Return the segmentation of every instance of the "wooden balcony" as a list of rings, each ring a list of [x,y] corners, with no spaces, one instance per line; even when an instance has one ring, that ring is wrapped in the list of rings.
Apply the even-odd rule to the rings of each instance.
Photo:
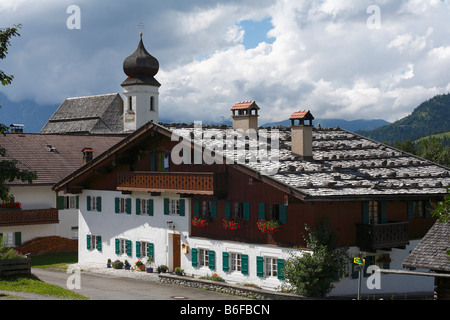
[[[24,210],[20,210],[0,211],[0,226],[13,226],[26,225],[49,224],[54,224],[59,223],[58,209],[53,208],[48,209],[42,209]]]
[[[221,195],[226,193],[227,184],[226,183],[226,175],[223,173],[206,173],[198,172],[194,173],[186,172],[118,172],[118,185],[117,190],[128,191],[166,192],[173,193],[188,194]]]
[[[389,249],[399,247],[405,247],[409,242],[408,230],[409,222],[391,222],[393,223],[379,224],[357,224],[356,235],[356,245],[363,251],[368,251],[373,252],[379,249]]]

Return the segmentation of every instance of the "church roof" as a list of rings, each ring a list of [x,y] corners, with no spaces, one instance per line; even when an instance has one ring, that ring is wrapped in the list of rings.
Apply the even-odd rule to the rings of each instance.
[[[123,123],[122,119],[123,109],[123,101],[119,93],[109,94],[81,97],[71,98],[66,99],[53,115],[42,129],[40,133],[45,134],[66,133],[87,134],[118,134],[123,132]]]
[[[87,147],[93,149],[94,157],[98,156],[123,139],[123,136],[87,136],[67,135],[59,134],[55,135],[47,134],[8,134],[0,136],[0,145],[6,149],[5,160],[18,160],[18,168],[37,172],[38,179],[33,181],[33,185],[52,185],[60,180],[83,165],[83,155],[82,150]],[[29,182],[15,181],[7,185],[28,185]]]

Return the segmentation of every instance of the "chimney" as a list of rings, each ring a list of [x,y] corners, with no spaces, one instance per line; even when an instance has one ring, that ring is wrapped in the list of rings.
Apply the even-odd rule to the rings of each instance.
[[[233,129],[237,130],[238,129],[242,129],[244,132],[250,129],[258,130],[258,112],[259,108],[255,101],[246,101],[237,103],[231,108],[233,115],[232,114],[233,122]]]
[[[312,121],[314,118],[309,110],[302,110],[292,114],[290,118],[292,126],[291,127],[291,141],[292,147],[291,151],[296,154],[300,155],[304,160],[312,160],[312,132],[313,126]],[[306,124],[305,121],[309,121],[309,124]],[[296,126],[295,121],[299,121]]]
[[[82,150],[83,156],[83,165],[87,164],[88,162],[92,161],[93,157],[93,152],[95,151],[91,148],[85,148]]]
[[[24,125],[22,124],[11,124],[10,127],[10,133],[17,134],[22,134],[23,132]]]

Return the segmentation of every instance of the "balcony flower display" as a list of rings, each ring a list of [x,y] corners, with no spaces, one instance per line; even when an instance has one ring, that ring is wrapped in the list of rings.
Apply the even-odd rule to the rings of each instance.
[[[231,218],[225,219],[222,220],[222,225],[224,229],[229,230],[234,230],[241,229],[244,223],[244,222],[242,219],[235,217]]]
[[[6,203],[0,203],[0,209],[3,210],[20,210],[21,208],[21,203],[19,202],[10,202]]]
[[[279,222],[275,220],[259,220],[257,223],[257,228],[263,233],[272,234],[280,230],[281,228],[281,226]]]
[[[203,217],[194,217],[192,220],[192,225],[195,227],[203,228],[207,226],[208,224],[208,219],[207,219]]]

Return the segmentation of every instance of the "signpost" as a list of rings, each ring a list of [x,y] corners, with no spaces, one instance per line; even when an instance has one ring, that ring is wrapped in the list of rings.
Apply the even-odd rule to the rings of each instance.
[[[360,300],[361,294],[361,290],[362,274],[364,267],[365,263],[365,259],[362,258],[362,254],[360,251],[359,257],[355,257],[354,260],[354,264],[358,265],[359,269],[358,289],[358,295],[357,300]]]

